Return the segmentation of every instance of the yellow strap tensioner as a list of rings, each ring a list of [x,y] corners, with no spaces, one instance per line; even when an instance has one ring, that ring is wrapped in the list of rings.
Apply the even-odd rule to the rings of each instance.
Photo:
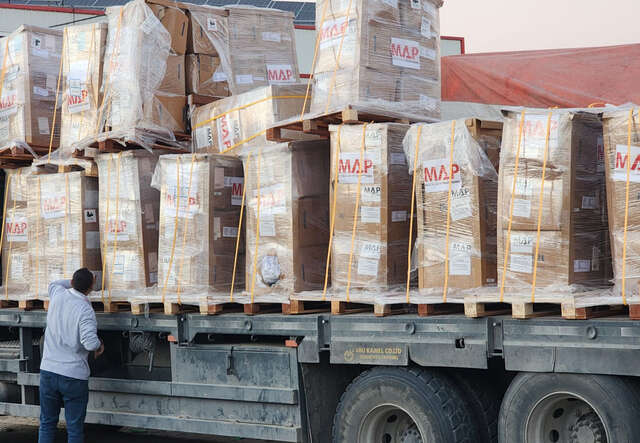
[[[354,211],[352,229],[350,252],[349,258],[346,294],[346,301],[350,302],[350,295],[351,279],[353,259],[356,232],[358,215],[361,193],[361,183],[362,171],[364,167],[365,155],[365,141],[366,129],[369,123],[365,123],[363,126],[360,151],[360,161],[358,171],[358,175],[356,195],[356,201]]]
[[[624,220],[623,243],[622,270],[622,279],[621,288],[623,304],[627,306],[626,289],[626,263],[627,241],[629,206],[630,180],[631,150],[633,113],[634,109],[632,108],[629,112],[627,134],[627,159],[626,172],[625,195],[625,213]]]
[[[410,303],[410,290],[411,268],[411,254],[413,238],[412,239],[413,227],[413,218],[415,206],[417,177],[418,163],[418,152],[420,144],[420,140],[422,131],[422,125],[419,125],[417,131],[416,140],[413,163],[412,194],[410,210],[410,225],[409,229],[408,252],[407,274],[406,287],[406,303]]]
[[[189,220],[188,213],[185,218],[185,223],[183,231],[182,251],[181,255],[180,266],[178,270],[176,282],[177,284],[176,293],[177,291],[177,303],[181,305],[181,279],[184,266],[185,252]],[[194,153],[191,157],[191,161],[190,168],[188,185],[186,195],[186,209],[187,213],[189,212],[189,207],[192,184],[193,170],[195,162],[196,154]],[[178,219],[176,218],[174,230],[177,230]]]
[[[449,248],[450,226],[451,219],[450,215],[451,203],[451,196],[453,176],[454,173],[453,168],[455,137],[455,128],[456,122],[454,119],[451,126],[450,159],[448,183],[447,206],[446,236],[445,239],[445,256],[444,277],[443,294],[442,299],[445,304],[447,301],[449,266]]]
[[[242,193],[242,197],[238,227],[236,239],[236,244],[234,256],[234,261],[233,268],[231,285],[230,290],[230,302],[233,302],[234,298],[233,297],[234,293],[235,281],[237,269],[237,262],[240,244],[242,224],[243,220],[246,197],[246,183],[243,177]],[[251,152],[247,155],[246,165],[246,169],[249,170],[251,156]]]
[[[261,185],[260,181],[261,173],[261,164],[262,148],[259,148],[258,152],[257,167],[257,177],[256,181],[257,187],[257,199],[256,222],[256,237],[253,258],[253,269],[251,289],[250,294],[250,298],[252,304],[254,301],[254,296],[255,286],[257,271],[257,264],[258,246],[260,237],[261,195]],[[238,236],[241,234],[238,232]]]
[[[519,163],[525,117],[525,112],[524,109],[521,113],[518,136],[518,141],[517,145],[514,169],[514,173],[511,193],[508,224],[507,235],[503,260],[503,269],[500,290],[500,302],[504,302],[504,290],[506,278],[506,274],[509,257],[511,237],[513,213],[514,209],[514,197],[516,190],[516,185],[519,169]]]

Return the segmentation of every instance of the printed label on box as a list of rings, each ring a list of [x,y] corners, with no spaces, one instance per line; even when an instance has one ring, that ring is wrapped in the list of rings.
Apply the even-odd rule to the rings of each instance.
[[[223,237],[234,238],[236,238],[238,235],[238,228],[236,227],[223,227]]]
[[[85,235],[85,248],[94,250],[96,249],[100,249],[100,235],[99,231],[87,231]]]
[[[390,164],[393,165],[406,165],[406,158],[404,153],[391,153],[390,156]]]
[[[417,42],[409,40],[392,37],[391,42],[392,65],[414,69],[420,69],[420,46]]]
[[[206,20],[207,30],[210,31],[218,31],[218,24],[216,19],[212,17],[207,17]]]
[[[69,114],[73,114],[89,110],[91,107],[87,89],[81,89],[77,92],[72,92],[70,85],[70,87],[68,98],[68,102],[67,106]]]
[[[450,211],[451,221],[455,221],[473,216],[471,197],[469,188],[464,187],[459,190],[451,192]]]
[[[431,21],[425,17],[421,17],[421,35],[425,37],[426,38],[430,38],[432,37],[431,28]]]
[[[351,34],[355,32],[355,26],[356,22],[355,19],[347,20],[349,19],[345,16],[330,20],[325,20],[322,27],[319,39],[320,39],[319,47],[322,49],[336,45],[339,45],[341,40],[346,40],[346,35]]]
[[[371,223],[380,224],[380,207],[375,207],[361,206],[361,223]]]
[[[340,155],[338,169],[338,182],[342,184],[353,184],[358,183],[358,176],[361,175],[360,182],[362,184],[373,184],[374,174],[374,163],[375,157],[368,152],[365,152],[364,157],[364,167],[361,167],[360,161],[361,159],[359,153],[347,153],[341,152]]]
[[[65,192],[59,193],[52,192],[41,199],[41,208],[42,214],[45,219],[48,219],[64,217],[67,201]]]
[[[436,159],[423,162],[425,192],[429,193],[434,192],[447,192],[449,189],[449,172],[453,172],[451,180],[451,191],[459,191],[461,187],[461,174],[459,166],[455,161],[451,166],[448,158]]]
[[[361,189],[361,197],[363,202],[381,202],[381,185],[372,184],[374,185],[363,185]]]
[[[197,148],[205,148],[213,145],[213,140],[211,128],[207,123],[207,125],[199,127],[195,130],[196,142]]]
[[[129,225],[126,220],[121,219],[117,220],[114,216],[109,218],[107,222],[107,241],[114,241],[129,241],[130,237],[130,230]],[[175,210],[174,208],[172,215],[175,216]]]
[[[523,158],[543,160],[544,153],[546,145],[546,139],[547,129],[549,129],[549,137],[548,154],[555,152],[558,148],[559,116],[552,116],[550,123],[547,115],[532,115],[530,114],[525,117],[523,132],[523,138],[521,150],[521,157]]]
[[[263,216],[261,215],[259,231],[261,237],[276,237],[276,232],[275,219],[272,214],[266,214]]]
[[[514,198],[513,201],[513,216],[517,217],[526,218],[531,218],[531,201],[529,200]]]
[[[262,32],[262,39],[263,41],[276,42],[281,42],[281,34],[278,32]]]
[[[511,235],[510,246],[511,252],[518,253],[532,254],[534,245],[534,237],[530,235],[518,235],[512,233]]]
[[[176,217],[176,200],[180,199],[177,208],[177,216],[180,218],[193,218],[200,210],[200,196],[198,192],[198,181],[197,174],[193,174],[190,181],[190,169],[184,165],[180,169],[180,186],[178,190],[175,171],[171,171],[171,173],[167,174],[165,195],[163,205],[165,215],[169,217]]]
[[[392,222],[405,222],[407,219],[407,213],[406,209],[401,211],[392,211]]]
[[[420,46],[420,57],[426,58],[431,60],[435,60],[437,54],[435,50],[431,48],[423,47],[425,46]]]
[[[412,10],[413,9],[421,9],[421,1],[419,0],[411,0],[410,2]]]
[[[232,148],[236,144],[241,141],[241,129],[239,112],[237,110],[222,116],[216,121],[218,136],[218,148],[219,152],[224,152],[227,150]]]
[[[574,260],[574,272],[576,273],[589,272],[591,271],[591,260],[587,260],[582,259],[578,260]]]
[[[360,251],[360,257],[368,258],[373,259],[379,260],[381,256],[383,249],[383,244],[379,242],[363,242]]]
[[[241,177],[225,177],[225,187],[231,187],[231,205],[238,206],[242,205],[242,201],[243,187],[244,179]],[[227,186],[227,179],[229,179],[229,186]]]
[[[37,87],[39,86],[34,86],[33,89],[33,93],[40,96],[46,97],[49,95],[49,91],[45,88]]]
[[[358,261],[357,273],[360,275],[373,276],[378,276],[378,268],[379,260],[369,259],[360,257]]]
[[[582,206],[581,204],[582,209],[597,209],[599,205],[598,204],[598,198],[595,196],[583,196],[582,199]]]
[[[252,74],[239,74],[237,75],[236,76],[236,83],[240,85],[247,84],[252,84],[253,82],[253,78]]]
[[[267,72],[267,77],[269,84],[291,84],[297,82],[292,66],[289,64],[266,64]]]
[[[10,268],[10,275],[12,280],[26,281],[25,277],[24,272],[25,263],[27,260],[26,254],[21,254],[12,252],[8,264]]]
[[[511,254],[509,262],[509,267],[510,271],[515,272],[531,274],[533,269],[533,258],[531,255]]]
[[[636,183],[640,182],[640,147],[632,145],[630,148],[625,144],[618,144],[616,147],[616,153],[614,170],[613,175],[613,180],[626,182],[627,178],[627,168],[629,175],[629,181]],[[629,157],[628,152],[630,151],[632,161],[628,161]]]
[[[85,223],[96,223],[97,221],[97,210],[95,209],[85,209],[84,212],[84,219]]]
[[[38,117],[38,124],[39,134],[44,135],[48,134],[50,133],[49,129],[49,125],[48,118],[46,117]]]
[[[284,184],[280,183],[272,186],[261,188],[259,196],[260,198],[260,212],[261,216],[268,214],[285,214],[287,211],[287,205],[288,195]],[[253,208],[257,208],[258,190],[254,190],[254,201],[250,202]]]
[[[450,246],[449,267],[449,275],[471,275],[471,254],[472,248],[471,244],[463,242],[452,242]]]
[[[13,217],[7,217],[5,225],[6,227],[6,237],[9,242],[28,242],[28,222],[27,217],[23,216],[15,216]]]

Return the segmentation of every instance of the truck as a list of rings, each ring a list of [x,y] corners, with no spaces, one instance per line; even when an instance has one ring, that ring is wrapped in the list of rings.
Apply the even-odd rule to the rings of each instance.
[[[571,321],[556,315],[520,320],[504,314],[472,319],[458,313],[424,316],[411,312],[377,318],[371,311],[338,316],[320,312],[295,315],[272,313],[250,316],[235,312],[210,317],[196,312],[172,315],[148,312],[140,316],[129,313],[97,313],[99,334],[105,343],[105,355],[92,363],[87,423],[289,442],[502,442],[544,443],[549,442],[635,442],[640,434],[640,394],[637,378],[640,374],[640,323],[621,312],[605,317]],[[46,310],[0,309],[0,414],[38,418],[39,369]]]

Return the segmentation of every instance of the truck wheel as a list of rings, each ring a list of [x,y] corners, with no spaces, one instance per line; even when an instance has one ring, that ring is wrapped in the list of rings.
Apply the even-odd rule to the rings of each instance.
[[[509,388],[502,403],[499,420],[499,443],[521,442],[526,443],[553,443],[557,442],[578,443],[586,442],[607,443],[629,443],[636,442],[640,433],[640,401],[636,396],[630,381],[622,377],[597,375],[569,374],[522,373],[515,378]]]
[[[424,443],[428,442],[449,443],[472,443],[476,433],[465,404],[454,383],[446,376],[435,371],[419,369],[391,368],[378,367],[363,373],[352,382],[342,396],[334,418],[333,429],[333,443]]]
[[[479,432],[476,438],[477,443],[497,443],[498,439],[498,418],[501,401],[504,391],[485,374],[468,371],[457,371],[453,376],[458,386],[463,390],[465,399],[475,421]]]

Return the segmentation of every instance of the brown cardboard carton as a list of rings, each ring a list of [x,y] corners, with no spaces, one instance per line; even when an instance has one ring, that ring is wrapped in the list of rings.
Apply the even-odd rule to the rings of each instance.
[[[247,259],[246,272],[247,292],[251,301],[287,302],[294,293],[321,289],[324,282],[328,241],[328,225],[329,154],[327,141],[281,143],[273,146],[260,147],[250,156],[243,157],[247,190],[246,222],[247,244]]]
[[[71,278],[75,270],[85,267],[92,271],[96,277],[95,289],[100,289],[102,277],[98,207],[98,179],[85,176],[83,171],[73,172],[30,176],[27,180],[29,192],[27,209],[30,229],[29,244],[33,273],[30,282],[30,292],[32,296],[47,297],[48,284],[52,281]]]
[[[229,89],[227,80],[219,81],[217,79],[222,76],[226,78],[222,70],[219,57],[202,54],[190,54],[186,56],[186,90],[187,94],[196,94],[219,97],[225,97],[229,95]]]
[[[169,55],[167,59],[167,64],[164,78],[157,92],[185,96],[186,87],[185,76],[185,55]]]
[[[160,157],[154,175],[153,184],[160,190],[159,277],[158,287],[159,295],[166,301],[177,301],[179,296],[182,302],[196,303],[207,301],[209,296],[220,295],[227,300],[231,285],[227,264],[230,257],[234,257],[238,232],[241,198],[224,191],[239,180],[242,186],[242,176],[227,176],[227,171],[241,171],[241,162],[236,159],[218,155],[204,154],[184,155],[164,155]],[[243,249],[239,249],[236,271],[235,289],[241,291],[239,275],[244,271]],[[227,196],[231,201],[220,203],[212,197],[218,193]],[[242,196],[242,187],[236,189]]]
[[[185,132],[185,110],[187,103],[187,98],[183,96],[164,94],[159,93],[153,96],[153,99],[147,102],[145,106],[144,113],[146,119],[155,125],[175,132]]]
[[[103,57],[106,43],[107,23],[94,23],[90,24],[66,27],[64,37],[65,41],[63,67],[61,116],[60,143],[59,157],[70,158],[73,153],[72,145],[96,134],[99,128],[98,115],[102,97],[100,90],[102,79]]]
[[[178,4],[174,1],[154,0],[147,0],[148,5],[169,33],[171,37],[171,49],[175,54],[182,55],[186,53],[189,20],[185,12],[178,8]]]
[[[332,286],[338,296],[342,296],[344,288],[382,292],[403,282],[402,274],[406,280],[407,252],[409,230],[410,180],[401,142],[410,126],[401,124],[382,123],[365,125],[330,126],[332,157],[332,184],[337,170],[337,182],[332,190],[332,199],[336,199],[336,210],[331,264]],[[351,247],[356,200],[358,201],[354,247]],[[401,243],[404,249],[404,261],[399,249]],[[369,299],[365,297],[364,302],[376,302],[373,298]],[[335,153],[339,147],[339,157]]]
[[[158,157],[145,150],[132,150],[117,154],[101,154],[96,158],[99,174],[100,203],[99,208],[102,218],[100,225],[101,247],[105,270],[104,287],[111,299],[129,301],[141,295],[144,289],[157,284],[158,272],[158,233],[160,196],[158,191],[151,187],[151,179]]]
[[[218,55],[223,49],[228,38],[228,12],[224,8],[220,8],[204,6],[198,6],[189,4],[187,11],[187,15],[189,19],[189,29],[187,43],[187,53],[194,54]]]
[[[57,147],[59,142],[59,119],[53,127],[53,117],[62,45],[62,31],[23,25],[7,36],[0,40],[0,52],[5,74],[0,89],[0,147],[18,144],[25,144],[46,149],[51,142],[51,131],[54,131],[53,148]]]

